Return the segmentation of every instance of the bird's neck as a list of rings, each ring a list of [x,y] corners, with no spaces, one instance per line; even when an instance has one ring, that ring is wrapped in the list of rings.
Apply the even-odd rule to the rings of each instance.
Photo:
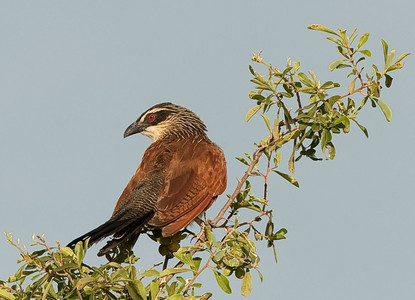
[[[204,140],[208,140],[208,138],[205,132],[183,131],[169,131],[171,132],[167,132],[157,140],[159,141],[168,142],[185,140],[189,141],[193,141],[196,142]]]

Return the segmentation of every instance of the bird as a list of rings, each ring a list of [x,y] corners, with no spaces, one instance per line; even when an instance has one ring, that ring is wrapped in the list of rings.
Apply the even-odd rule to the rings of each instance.
[[[136,242],[140,234],[146,230],[160,230],[162,237],[169,237],[183,229],[210,207],[217,198],[225,191],[227,183],[227,174],[226,161],[223,151],[207,137],[207,127],[196,114],[187,108],[169,102],[165,102],[153,106],[141,114],[124,132],[124,138],[140,133],[152,139],[150,146],[145,150],[141,161],[135,173],[123,191],[116,204],[111,217],[103,224],[70,242],[67,246],[73,248],[80,241],[84,242],[89,239],[88,247],[107,237],[112,237],[103,248],[99,251],[98,255],[105,255],[117,248],[121,250],[130,250]]]

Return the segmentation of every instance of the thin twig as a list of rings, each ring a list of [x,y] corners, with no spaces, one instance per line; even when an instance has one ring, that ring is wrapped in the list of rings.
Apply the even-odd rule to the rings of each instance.
[[[351,50],[348,42],[347,41],[346,48],[350,57],[350,62],[352,63],[353,67],[354,71],[355,70],[358,77],[363,87],[364,83],[360,72],[358,71],[357,66],[354,59],[353,60],[353,55],[354,55]]]
[[[208,267],[209,267],[209,263],[215,254],[216,254],[217,250],[213,251],[215,252],[212,252],[207,260],[206,264],[198,271],[190,281],[187,286],[185,290],[183,291],[183,295],[186,294],[189,289],[199,275]]]
[[[272,153],[272,148],[269,154],[267,165],[267,170],[265,175],[263,175],[264,181],[264,197],[263,197],[265,201],[263,205],[262,211],[265,211],[267,198],[267,193],[268,181],[268,177],[271,170],[270,168],[270,164]]]
[[[223,217],[225,213],[230,206],[233,202],[241,190],[243,185],[248,178],[251,174],[252,171],[257,163],[258,163],[259,159],[268,145],[264,145],[260,147],[254,152],[253,159],[247,170],[243,176],[238,182],[238,184],[233,193],[212,222],[213,225],[217,225],[217,224]]]
[[[252,223],[255,222],[259,221],[259,218],[263,217],[262,216],[270,214],[272,211],[273,210],[270,210],[266,211],[261,211],[261,213],[253,218],[249,221],[241,223],[240,223],[238,227],[246,225],[248,225],[252,226]]]
[[[359,88],[354,90],[353,93],[351,93],[349,92],[341,96],[340,96],[339,100],[351,95],[352,94],[359,92],[361,93],[362,90],[370,86],[368,84],[364,84]]]

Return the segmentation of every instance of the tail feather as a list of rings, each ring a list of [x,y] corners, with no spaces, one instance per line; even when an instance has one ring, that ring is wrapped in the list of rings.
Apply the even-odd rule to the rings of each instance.
[[[109,236],[114,236],[100,251],[99,256],[108,253],[112,249],[118,246],[123,249],[131,248],[135,243],[144,225],[154,216],[154,211],[151,211],[137,219],[129,221],[124,218],[120,217],[116,219],[112,218],[100,226],[92,230],[68,243],[67,247],[74,248],[79,241],[83,242],[88,239],[89,239],[88,247]]]
[[[122,226],[124,222],[119,221],[110,219],[106,222],[98,227],[75,239],[69,243],[68,243],[67,247],[74,248],[76,244],[80,241],[84,242],[85,240],[89,238],[89,246],[90,246],[98,242],[104,238],[113,234],[125,226]]]
[[[106,254],[110,252],[114,248],[118,247],[122,250],[127,249],[131,249],[134,245],[138,238],[144,226],[153,216],[155,212],[150,212],[141,218],[129,224],[115,233],[113,234],[113,238],[99,251],[98,255],[101,256]]]

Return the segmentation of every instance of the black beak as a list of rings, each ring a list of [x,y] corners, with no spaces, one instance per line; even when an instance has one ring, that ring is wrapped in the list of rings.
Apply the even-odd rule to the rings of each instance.
[[[134,121],[125,131],[124,134],[124,138],[125,138],[134,134],[142,132],[145,128],[146,126],[142,124],[139,124],[138,121]]]

